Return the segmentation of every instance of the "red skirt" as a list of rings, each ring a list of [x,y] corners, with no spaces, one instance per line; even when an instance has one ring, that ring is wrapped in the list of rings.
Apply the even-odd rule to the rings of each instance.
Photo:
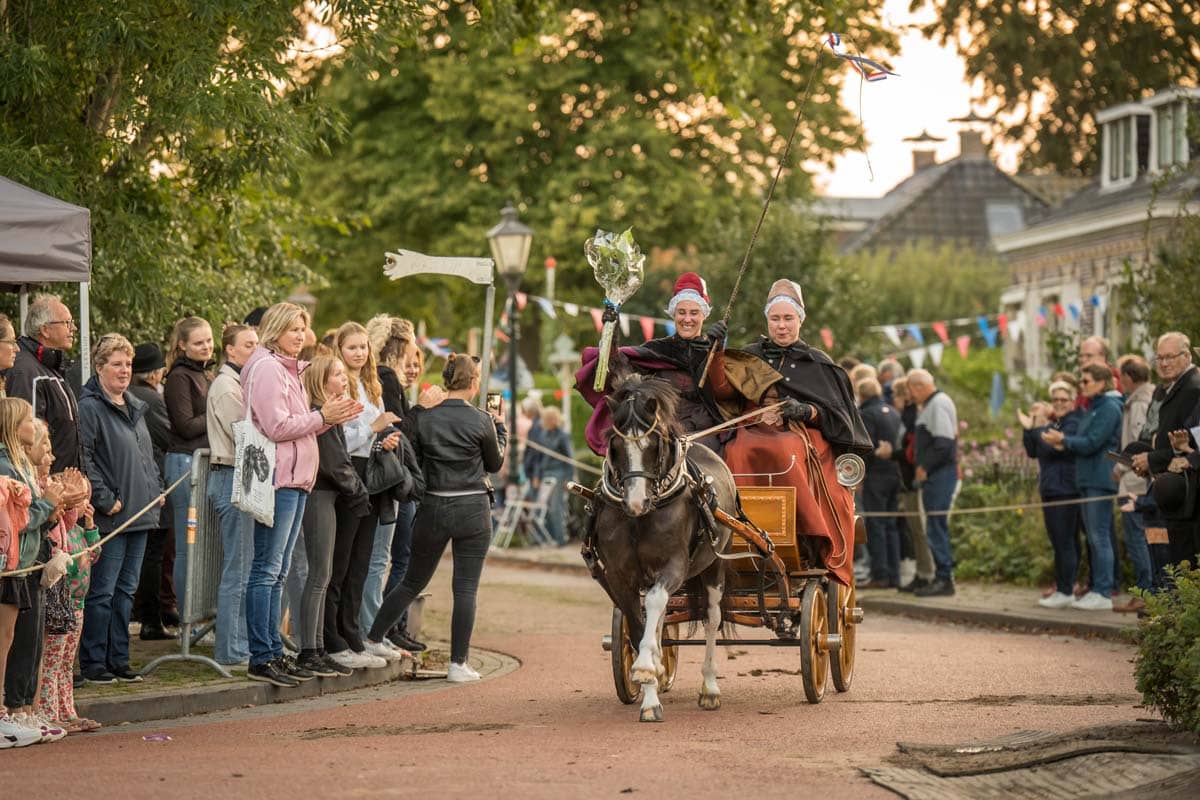
[[[796,488],[796,534],[820,538],[824,565],[835,579],[847,586],[852,585],[854,537],[854,502],[852,493],[837,482],[834,453],[819,431],[813,428],[805,428],[803,433],[760,425],[738,429],[736,437],[725,447],[725,459],[740,486],[788,485]],[[819,479],[827,490],[822,492],[810,479],[809,442],[820,465]],[[782,473],[769,478],[766,473]]]

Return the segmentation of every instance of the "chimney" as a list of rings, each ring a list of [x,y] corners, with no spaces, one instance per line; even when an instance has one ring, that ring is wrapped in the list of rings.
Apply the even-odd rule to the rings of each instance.
[[[928,167],[934,166],[937,162],[936,151],[931,149],[914,149],[912,154],[913,156],[913,172],[914,174]]]
[[[968,161],[988,161],[988,150],[983,141],[982,133],[974,130],[961,130],[959,134],[960,142],[960,157]]]

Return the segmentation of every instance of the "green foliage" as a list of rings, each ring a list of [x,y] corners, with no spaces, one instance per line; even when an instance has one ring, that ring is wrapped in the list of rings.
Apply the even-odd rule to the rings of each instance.
[[[1170,234],[1164,237],[1153,258],[1144,265],[1125,264],[1125,277],[1121,294],[1130,301],[1130,315],[1134,321],[1141,323],[1145,330],[1154,334],[1170,331],[1183,331],[1194,339],[1200,334],[1200,215],[1186,214],[1174,220]]]
[[[1100,154],[1092,115],[1101,108],[1140,99],[1145,92],[1177,84],[1194,85],[1200,76],[1200,64],[1194,56],[1200,46],[1200,4],[1192,0],[1165,2],[1131,3],[1120,0],[1078,0],[1031,3],[991,3],[974,0],[911,0],[911,9],[932,5],[937,19],[922,28],[925,34],[956,45],[965,58],[967,74],[982,81],[982,95],[999,101],[998,111],[1008,124],[1007,137],[1029,145],[1022,157],[1025,167],[1053,167],[1064,173],[1094,174]]]
[[[845,65],[819,56],[821,30],[849,27],[861,44],[891,42],[879,29],[879,12],[863,0],[787,6],[776,3],[686,1],[672,4],[618,3],[563,6],[547,13],[535,34],[503,47],[474,23],[468,7],[443,4],[426,16],[413,43],[395,47],[376,62],[367,82],[331,62],[319,80],[321,97],[344,113],[349,136],[305,171],[304,191],[328,211],[362,216],[372,223],[352,237],[325,240],[337,252],[325,273],[336,290],[321,293],[318,314],[323,324],[386,310],[437,322],[440,334],[458,336],[478,318],[472,288],[434,278],[414,278],[392,285],[380,272],[384,251],[402,247],[435,254],[486,254],[485,234],[509,198],[536,233],[524,287],[540,287],[545,257],[558,259],[557,296],[596,305],[600,295],[582,253],[582,242],[598,228],[622,230],[629,226],[648,255],[646,285],[626,307],[633,314],[660,314],[669,280],[701,254],[743,246],[763,188],[776,163],[812,65],[816,62],[815,88],[779,196],[802,196],[810,177],[795,166],[809,159],[825,160],[856,141],[855,120],[837,101]],[[739,256],[719,263],[722,271],[741,261]]]
[[[1037,585],[1053,578],[1053,558],[1040,513],[1036,509],[1019,511],[952,515],[951,520],[951,539],[954,553],[956,578],[1012,583],[1019,585]],[[1036,478],[1013,473],[984,471],[964,478],[963,485],[955,505],[955,509],[1039,502]]]
[[[1145,705],[1156,708],[1170,724],[1200,735],[1200,571],[1193,569],[1171,570],[1175,585],[1173,591],[1147,595],[1147,612],[1138,629],[1138,651],[1135,663],[1136,684]]]

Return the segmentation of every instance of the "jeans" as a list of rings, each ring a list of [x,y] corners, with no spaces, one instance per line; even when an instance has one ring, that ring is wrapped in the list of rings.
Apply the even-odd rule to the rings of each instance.
[[[1113,500],[1082,503],[1081,508],[1090,557],[1090,565],[1092,580],[1092,590],[1104,597],[1109,597],[1114,589],[1113,578],[1114,554],[1112,550]],[[1100,497],[1112,494],[1111,490],[1088,488],[1081,491],[1083,498]]]
[[[173,569],[174,586],[180,605],[181,618],[183,622],[195,621],[182,619],[183,607],[185,602],[187,566],[187,520],[191,491],[190,481],[186,480],[167,496],[167,505],[175,542],[175,555]],[[164,457],[163,464],[165,485],[169,486],[181,477],[190,473],[192,464],[192,455],[182,453],[167,453]]]
[[[1079,563],[1076,532],[1079,526],[1080,512],[1080,505],[1043,506],[1043,519],[1054,556],[1054,567],[1056,592],[1072,597]],[[1072,497],[1056,496],[1042,498],[1043,502],[1054,502],[1076,499]]]
[[[411,603],[429,583],[448,543],[453,546],[453,570],[452,587],[454,599],[451,628],[451,662],[466,663],[476,611],[476,595],[481,574],[491,541],[491,512],[487,494],[452,497],[426,495],[418,510],[413,525],[412,559],[403,582],[386,596],[369,634],[371,641],[381,641]]]
[[[391,565],[383,595],[385,596],[401,584],[405,576],[410,562],[413,531],[413,524],[417,509],[417,503],[412,500],[398,505],[391,547]],[[408,613],[406,609],[392,630],[402,632],[407,630]]]
[[[302,611],[304,591],[308,581],[309,570],[305,540],[305,531],[302,525],[296,541],[293,546],[291,561],[287,567],[284,582],[281,612],[281,622],[285,613],[288,618],[288,626],[293,642],[297,639]],[[312,500],[311,493],[305,508],[305,515]]]
[[[1121,513],[1126,555],[1134,568],[1134,583],[1137,588],[1144,591],[1149,591],[1152,587],[1152,568],[1149,548],[1146,541],[1144,521],[1141,513],[1135,511]]]
[[[231,503],[234,469],[222,467],[211,471],[208,479],[207,494],[219,521],[222,546],[222,565],[217,602],[215,660],[222,664],[237,664],[249,659],[249,645],[246,618],[246,591],[253,554],[253,519]]]
[[[558,546],[565,545],[568,540],[566,529],[566,493],[565,482],[571,478],[560,478],[549,497],[546,521],[547,531]]]
[[[336,513],[337,492],[330,490],[316,490],[310,496],[304,512],[303,525],[303,537],[306,566],[306,575],[301,602],[298,608],[298,636],[303,651],[320,652],[324,650],[323,622],[325,601],[330,579],[337,522]],[[293,562],[298,560],[299,551]]]
[[[867,542],[870,555],[871,579],[892,586],[899,586],[900,539],[898,517],[886,517],[870,517],[866,518]],[[862,507],[865,512],[894,512],[898,510],[898,481],[887,476],[880,480],[868,474],[862,486]]]
[[[99,560],[92,566],[89,590],[85,601],[84,620],[79,657],[81,670],[86,675],[129,666],[129,627],[134,593],[137,587],[147,539],[147,530],[125,532],[113,538],[101,548]]]
[[[251,665],[256,666],[265,664],[283,655],[283,647],[279,629],[284,581],[299,532],[308,495],[305,491],[294,488],[276,488],[274,507],[274,525],[268,528],[255,520],[253,534],[253,556],[245,600]]]
[[[953,559],[949,527],[949,514],[933,512],[948,512],[952,505],[958,482],[956,465],[950,464],[938,469],[928,476],[921,486],[921,494],[924,510],[927,514],[926,527],[926,537],[935,565],[935,577],[940,580],[949,581],[953,580]]]
[[[390,522],[379,522],[376,528],[366,579],[363,588],[363,596],[359,616],[360,630],[369,630],[379,609],[390,572],[392,542],[396,527],[396,521]],[[395,501],[383,497],[379,503],[395,505]],[[385,515],[394,518],[395,513]]]

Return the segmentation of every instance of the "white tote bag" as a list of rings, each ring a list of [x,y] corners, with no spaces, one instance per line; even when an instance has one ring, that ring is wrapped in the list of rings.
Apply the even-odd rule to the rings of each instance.
[[[235,445],[234,464],[234,476],[231,500],[232,504],[265,526],[273,526],[275,497],[274,472],[276,461],[276,445],[258,430],[252,421],[250,406],[247,400],[247,411],[244,420],[232,424]],[[248,376],[243,376],[243,384],[249,397]]]

